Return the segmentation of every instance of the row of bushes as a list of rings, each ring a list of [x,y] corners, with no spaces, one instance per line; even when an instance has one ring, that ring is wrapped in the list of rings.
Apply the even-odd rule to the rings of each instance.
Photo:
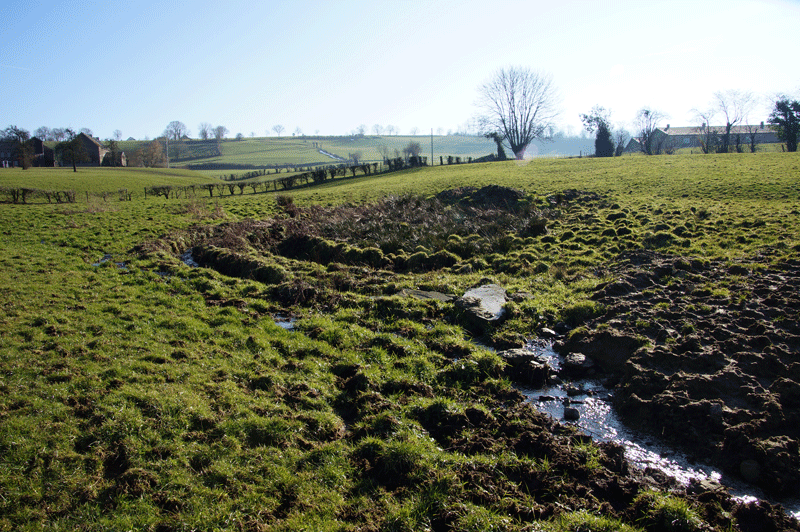
[[[42,198],[46,199],[48,203],[56,202],[57,203],[75,203],[76,199],[76,193],[74,190],[60,191],[54,191],[44,190],[22,187],[0,187],[0,196],[5,202],[18,203],[24,204],[31,200],[38,198]]]
[[[260,189],[267,193],[271,188],[277,192],[279,186],[284,190],[292,189],[300,184],[308,185],[310,183],[319,184],[337,177],[347,177],[348,173],[354,178],[359,170],[364,176],[396,171],[408,168],[427,166],[428,161],[427,157],[419,156],[412,156],[407,159],[400,157],[385,160],[383,164],[377,162],[352,165],[330,165],[314,168],[310,166],[304,172],[287,175],[283,177],[266,180],[253,181],[252,178],[264,175],[269,175],[269,169],[261,169],[243,174],[232,174],[220,177],[225,183],[214,183],[176,187],[165,185],[145,188],[145,196],[162,196],[168,199],[195,196],[198,190],[206,190],[212,198],[216,192],[218,196],[223,196],[227,190],[229,195],[234,195],[238,187],[240,195],[244,194],[245,189],[251,188],[254,195]],[[460,157],[448,157],[448,164],[458,164],[462,162]],[[287,171],[293,168],[297,171],[298,167],[287,167]],[[471,156],[468,162],[473,162]]]
[[[191,197],[196,196],[199,191],[207,191],[212,198],[215,193],[219,196],[224,196],[227,190],[228,195],[235,195],[237,188],[240,195],[244,194],[245,189],[250,188],[254,194],[261,190],[266,193],[271,188],[277,191],[279,187],[286,189],[294,188],[297,184],[321,183],[327,180],[329,175],[331,179],[339,176],[346,177],[348,170],[354,177],[359,169],[365,175],[378,173],[378,163],[366,163],[355,166],[331,166],[327,167],[274,179],[253,181],[227,180],[222,183],[212,183],[182,186],[160,185],[148,187],[144,189],[145,196],[162,196],[168,199],[172,198]],[[267,175],[259,172],[254,175]]]

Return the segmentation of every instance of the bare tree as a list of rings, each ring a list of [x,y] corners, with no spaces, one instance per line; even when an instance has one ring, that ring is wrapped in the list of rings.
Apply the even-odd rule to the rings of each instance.
[[[366,132],[367,128],[364,124],[362,124],[357,127],[356,132],[358,136],[364,136]]]
[[[635,121],[640,144],[640,148],[643,153],[650,155],[661,154],[664,147],[664,139],[656,132],[659,127],[659,123],[666,117],[662,112],[648,108],[643,108],[637,113]]]
[[[160,142],[153,140],[147,144],[140,150],[139,159],[141,166],[148,167],[162,167],[168,164]]]
[[[384,127],[379,124],[374,124],[372,128],[373,131],[376,136],[381,136],[383,133]]]
[[[395,126],[391,125],[387,125],[386,128],[386,132],[388,136],[394,135],[395,131]]]
[[[442,136],[444,132],[444,129],[442,127],[438,127],[436,131],[438,136]]]
[[[60,142],[67,138],[67,128],[53,128],[51,131],[51,135],[55,141]]]
[[[748,146],[751,153],[755,153],[757,150],[756,146],[757,134],[759,133],[761,128],[760,125],[753,125],[749,124],[744,126],[747,134]]]
[[[210,123],[202,122],[198,127],[198,135],[200,139],[204,140],[208,140],[212,136],[213,128]]]
[[[379,144],[376,149],[382,156],[384,160],[388,159],[389,154],[389,150],[387,146],[383,144]]]
[[[93,133],[91,129],[85,127],[80,129],[80,133],[84,133],[86,135],[90,137],[93,137]]]
[[[482,110],[480,122],[484,134],[495,132],[505,139],[517,159],[522,159],[529,144],[536,139],[545,139],[552,123],[558,114],[557,106],[558,96],[550,76],[527,68],[510,67],[499,70],[490,81],[483,84],[479,89],[479,105]]]
[[[614,132],[614,136],[616,147],[615,156],[621,156],[624,150],[630,139],[630,135],[628,131],[622,126],[618,126]]]
[[[221,140],[225,138],[225,137],[229,132],[228,128],[224,127],[226,126],[219,125],[214,128],[213,129],[213,133],[216,140]]]
[[[714,94],[715,108],[725,117],[725,131],[721,138],[720,152],[726,153],[729,151],[731,142],[731,132],[732,128],[742,123],[755,102],[753,95],[749,92],[743,92],[735,90],[721,91]]]
[[[52,140],[52,134],[51,129],[45,126],[37,128],[34,132],[33,136],[43,141],[47,141]]]
[[[178,121],[171,121],[168,125],[164,132],[166,136],[174,140],[179,140],[183,137],[188,135],[189,131],[187,127],[182,122]]]
[[[418,134],[419,130],[419,128],[415,126],[410,129],[410,132],[412,136],[416,136]]]
[[[411,157],[415,157],[419,156],[422,150],[421,143],[414,141],[410,141],[408,145],[404,147],[403,152],[407,159]]]
[[[363,155],[361,150],[356,150],[355,152],[351,153],[348,154],[348,159],[352,161],[354,165],[358,165],[360,160],[362,159]]]
[[[695,130],[698,134],[698,140],[703,153],[708,154],[716,151],[719,143],[719,138],[715,128],[711,125],[716,113],[715,109],[712,108],[704,111],[694,110],[696,120],[700,122],[699,126],[695,127]]]
[[[394,135],[399,135],[400,131],[400,129],[398,126],[394,125],[387,126],[390,127]]]
[[[303,134],[302,130],[298,125],[295,130],[293,134],[293,136],[303,136]]]
[[[122,137],[122,134],[121,130],[117,129],[115,129],[113,133],[113,139],[117,141],[120,141]]]
[[[282,132],[285,130],[284,126],[280,125],[281,124],[277,124],[272,127],[272,130],[280,137]]]

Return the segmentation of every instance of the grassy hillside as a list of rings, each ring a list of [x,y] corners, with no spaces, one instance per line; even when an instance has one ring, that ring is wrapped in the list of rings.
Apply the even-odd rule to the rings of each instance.
[[[521,297],[509,304],[510,319],[481,339],[497,346],[518,345],[545,327],[597,313],[591,290],[609,279],[607,265],[623,252],[641,250],[747,262],[796,260],[800,249],[800,161],[796,154],[762,153],[740,155],[555,159],[438,167],[332,181],[290,191],[167,200],[161,197],[56,204],[0,205],[0,530],[645,530],[682,523],[686,530],[739,530],[737,506],[720,495],[670,493],[622,467],[612,448],[595,446],[565,427],[552,424],[519,399],[497,354],[465,339],[477,334],[453,319],[449,304],[403,298],[397,292],[408,287],[456,294],[489,278]],[[0,170],[0,185],[96,191],[203,182],[202,173],[158,169]],[[467,212],[427,201],[445,189],[498,185],[524,190],[518,218],[492,208],[481,219],[447,218]],[[261,162],[258,146],[294,146],[289,138],[222,143]],[[179,256],[190,247],[202,248],[216,268],[187,266]],[[375,149],[370,139],[323,141],[328,150]],[[296,317],[294,332],[275,324],[279,316]],[[417,221],[394,222],[394,214],[420,215]],[[340,254],[327,263],[311,252]],[[303,256],[302,243],[317,245]]]
[[[212,165],[219,168],[271,167],[289,165],[306,165],[318,163],[332,164],[338,161],[322,153],[320,149],[346,160],[352,152],[360,151],[365,161],[382,161],[379,146],[385,146],[389,157],[395,157],[395,149],[402,155],[403,149],[412,141],[420,143],[423,155],[430,157],[431,149],[431,136],[379,136],[345,137],[273,137],[234,139],[226,139],[219,143],[215,141],[187,140],[177,145],[170,143],[171,162],[175,166],[202,167]],[[477,158],[496,151],[494,143],[482,137],[468,136],[433,136],[434,158],[453,156]],[[123,150],[130,153],[144,145],[145,141],[124,141],[119,143]]]

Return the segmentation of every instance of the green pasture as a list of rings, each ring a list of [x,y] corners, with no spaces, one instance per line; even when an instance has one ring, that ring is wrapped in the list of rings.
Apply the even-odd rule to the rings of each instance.
[[[0,187],[25,187],[43,190],[74,190],[85,198],[85,193],[96,194],[115,192],[121,189],[126,189],[143,197],[145,187],[156,185],[185,186],[217,181],[198,173],[187,170],[160,168],[122,168],[100,167],[79,167],[75,173],[71,167],[51,168],[41,168],[33,167],[26,170],[20,168],[6,169],[0,173]]]
[[[173,199],[135,194],[132,201],[96,197],[99,193],[169,184],[180,186],[211,181],[206,173],[169,169],[104,168],[0,170],[0,186],[79,191],[76,204],[0,204],[0,530],[425,530],[440,519],[453,530],[530,530],[546,501],[563,500],[575,473],[590,479],[600,467],[587,443],[575,446],[572,460],[556,463],[493,443],[464,454],[449,448],[481,427],[436,440],[427,432],[431,415],[461,420],[468,413],[491,421],[504,416],[510,386],[497,355],[468,340],[470,334],[447,319],[447,308],[440,302],[407,300],[394,295],[401,287],[457,292],[488,278],[530,298],[511,304],[509,321],[489,340],[514,342],[558,321],[574,321],[597,310],[587,296],[607,278],[607,265],[625,251],[645,249],[700,258],[747,262],[796,260],[800,249],[800,159],[796,154],[764,153],[749,154],[563,159],[442,166],[344,179],[284,191]],[[490,236],[488,229],[463,238],[442,239],[454,252],[474,241],[476,256],[450,267],[421,272],[396,272],[265,255],[254,246],[264,228],[254,222],[291,215],[275,201],[280,195],[301,209],[295,223],[327,225],[309,210],[376,202],[388,196],[432,197],[445,189],[498,185],[524,190],[530,210],[546,218],[547,233],[520,236],[513,227]],[[179,257],[196,238],[213,233],[234,253],[268,264],[280,279],[271,284],[185,265]],[[611,519],[598,499],[580,496],[580,507],[566,509],[537,529],[639,529],[660,498],[637,506],[644,514]],[[259,156],[264,139],[223,142],[226,162],[261,164],[282,155]],[[370,139],[323,141],[323,148],[342,153],[358,148],[370,159]],[[355,236],[338,216],[351,250],[380,235]],[[275,325],[278,315],[297,317],[294,332]],[[490,485],[472,481],[480,471],[491,471]],[[303,139],[267,139],[277,149]],[[397,255],[423,252],[401,248]]]
[[[225,139],[221,141],[186,140],[179,143],[170,143],[171,165],[176,166],[190,166],[207,165],[230,166],[234,169],[249,166],[260,168],[292,165],[337,164],[337,160],[320,153],[320,149],[347,160],[350,154],[360,151],[364,161],[382,161],[381,145],[386,148],[388,157],[402,156],[404,148],[411,142],[418,142],[421,146],[423,155],[430,158],[432,146],[436,165],[440,156],[446,161],[448,156],[461,157],[465,160],[469,157],[477,158],[496,152],[495,144],[481,136],[462,136],[458,135],[438,136],[364,136],[314,137],[248,137],[241,140]],[[145,145],[147,141],[120,141],[120,148],[128,154]],[[226,171],[218,170],[203,170],[207,175],[215,176]]]

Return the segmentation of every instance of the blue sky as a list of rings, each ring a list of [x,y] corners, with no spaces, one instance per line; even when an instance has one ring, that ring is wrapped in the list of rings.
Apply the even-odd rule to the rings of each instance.
[[[38,126],[89,128],[102,139],[119,129],[125,138],[158,137],[170,121],[179,120],[196,136],[200,122],[226,126],[232,134],[264,136],[276,123],[285,126],[284,136],[300,128],[304,134],[347,134],[363,123],[371,131],[373,124],[394,125],[405,135],[415,126],[422,132],[456,130],[476,115],[477,88],[499,68],[514,64],[550,73],[561,97],[560,127],[580,131],[579,115],[598,104],[612,110],[612,122],[630,125],[637,110],[646,106],[665,112],[671,125],[692,125],[693,108],[707,108],[715,91],[732,89],[750,91],[763,100],[751,113],[751,123],[767,119],[769,97],[783,92],[800,98],[800,63],[796,60],[800,22],[800,2],[784,0],[707,0],[656,2],[645,0],[589,1],[433,1],[190,1],[6,1],[0,9],[3,44],[0,55],[0,128],[12,124],[34,131]]]

